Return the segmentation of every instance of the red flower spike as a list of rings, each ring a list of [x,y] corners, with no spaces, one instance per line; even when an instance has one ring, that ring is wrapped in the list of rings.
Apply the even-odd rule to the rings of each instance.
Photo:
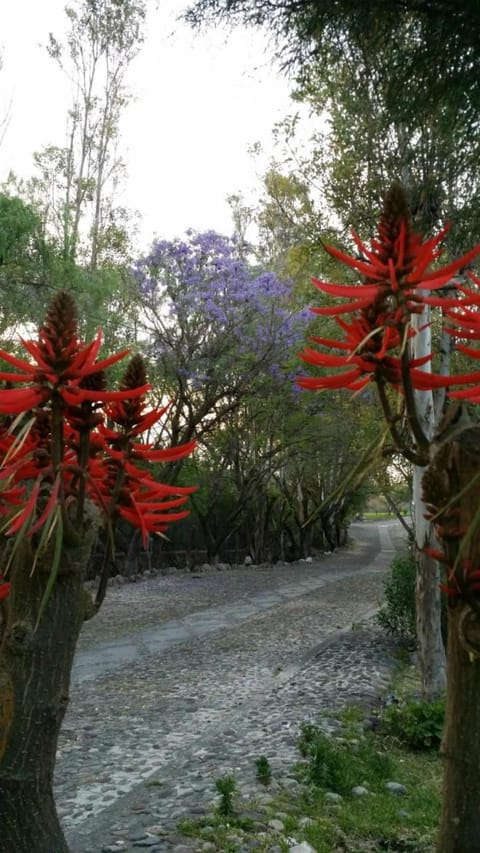
[[[26,384],[25,388],[9,387],[0,390],[0,415],[5,415],[5,425],[0,425],[0,513],[8,536],[33,535],[49,524],[59,502],[82,504],[84,490],[114,522],[120,514],[141,529],[144,543],[149,532],[164,532],[170,523],[185,517],[189,513],[182,507],[196,488],[157,483],[143,467],[143,463],[150,461],[166,463],[184,458],[195,448],[194,440],[176,448],[157,449],[138,440],[141,433],[152,429],[170,406],[154,409],[147,407],[146,396],[150,390],[142,360],[138,356],[132,359],[118,391],[106,391],[103,370],[125,356],[127,351],[102,359],[98,358],[102,341],[101,331],[87,345],[79,340],[73,300],[64,292],[53,299],[37,340],[22,342],[31,361],[23,360],[0,349],[0,358],[18,373],[0,372],[0,377],[12,384]],[[62,444],[54,466],[52,462],[52,412],[63,419]],[[8,594],[9,585],[0,583],[0,599]],[[114,429],[103,426],[105,415],[118,427]],[[33,411],[33,417],[14,417],[28,411]],[[21,483],[26,480],[34,482],[28,490]],[[13,421],[12,434],[5,426]]]
[[[406,335],[409,339],[414,334],[411,329],[406,333],[411,316],[422,312],[424,305],[442,307],[452,324],[467,329],[469,339],[480,339],[480,319],[477,313],[465,310],[480,303],[479,296],[462,288],[463,299],[423,293],[441,289],[451,277],[480,253],[480,244],[459,259],[437,270],[427,270],[441,254],[438,247],[447,230],[425,241],[412,231],[405,196],[401,188],[394,185],[387,195],[377,235],[368,250],[355,232],[352,237],[362,255],[362,259],[349,256],[335,247],[325,247],[330,254],[364,277],[364,282],[358,285],[330,284],[314,278],[313,284],[325,293],[350,299],[347,303],[312,308],[313,313],[334,317],[344,333],[343,340],[333,341],[323,338],[312,338],[313,342],[341,351],[343,355],[318,352],[308,347],[300,356],[305,362],[327,368],[352,368],[335,375],[297,379],[299,387],[315,390],[345,388],[357,390],[373,379],[381,378],[400,390],[402,385],[400,358]],[[427,361],[410,361],[410,368],[413,387],[422,390],[480,381],[475,373],[446,377],[418,369]],[[341,319],[343,314],[353,314],[352,322],[348,324]],[[475,400],[480,394],[480,387],[474,387]]]

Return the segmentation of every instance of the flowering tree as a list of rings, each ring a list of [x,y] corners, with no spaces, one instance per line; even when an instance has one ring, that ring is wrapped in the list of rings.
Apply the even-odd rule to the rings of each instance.
[[[174,403],[168,425],[170,441],[175,444],[208,435],[235,412],[246,398],[265,389],[273,379],[282,379],[290,361],[304,334],[307,312],[294,312],[291,307],[292,283],[280,280],[273,272],[260,272],[248,263],[234,239],[210,231],[203,233],[190,232],[185,240],[157,241],[148,254],[137,262],[134,272],[142,298],[142,312],[150,346],[149,353],[165,378]]]
[[[413,232],[404,194],[400,186],[394,186],[386,197],[377,236],[369,248],[353,235],[360,257],[351,257],[328,245],[327,251],[363,277],[360,286],[313,281],[322,292],[344,298],[349,301],[313,309],[316,313],[334,317],[341,333],[337,339],[313,338],[322,349],[307,348],[301,355],[305,362],[330,371],[325,375],[299,378],[298,383],[305,388],[320,390],[346,388],[360,394],[371,382],[375,384],[393,443],[407,459],[426,469],[423,481],[424,498],[441,547],[430,552],[446,567],[443,588],[448,598],[447,704],[446,723],[442,751],[445,763],[444,806],[438,853],[468,853],[477,850],[480,831],[478,792],[480,785],[480,611],[478,596],[480,585],[479,483],[480,479],[480,427],[465,419],[461,406],[451,403],[439,430],[432,439],[423,431],[421,415],[425,395],[437,389],[447,389],[447,397],[480,403],[480,370],[446,376],[432,369],[432,352],[415,358],[415,344],[422,331],[414,321],[426,306],[441,307],[446,323],[445,330],[456,342],[456,350],[471,358],[480,359],[480,350],[471,344],[480,338],[480,279],[468,272],[469,284],[452,283],[452,278],[480,253],[480,244],[458,260],[439,268],[429,269],[440,256],[439,245],[446,231],[428,240]],[[448,284],[456,292],[447,296],[442,289]]]
[[[139,528],[144,539],[148,533],[164,533],[168,524],[188,514],[182,507],[193,490],[155,482],[145,465],[149,462],[168,462],[189,455],[195,442],[164,451],[140,440],[143,433],[156,427],[166,410],[147,408],[149,389],[141,356],[132,357],[117,391],[106,390],[105,369],[125,356],[128,350],[100,360],[101,332],[88,344],[79,340],[74,302],[65,291],[54,297],[36,341],[22,340],[27,360],[0,349],[0,358],[16,372],[0,372],[0,378],[8,384],[0,393],[0,512],[4,542],[0,594],[0,801],[1,849],[23,853],[61,853],[67,849],[54,807],[52,784],[57,738],[68,702],[69,682],[75,647],[83,621],[94,615],[104,599],[109,564],[106,560],[95,602],[84,589],[85,568],[100,524],[107,526],[111,542],[117,519],[122,518]]]

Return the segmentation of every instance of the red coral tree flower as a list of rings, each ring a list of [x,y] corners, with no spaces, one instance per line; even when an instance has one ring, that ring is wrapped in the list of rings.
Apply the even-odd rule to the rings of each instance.
[[[480,244],[457,260],[439,269],[429,269],[440,257],[439,245],[448,229],[433,238],[425,240],[413,231],[404,193],[400,186],[394,185],[386,196],[377,236],[368,248],[354,231],[352,236],[362,258],[352,257],[332,246],[325,247],[330,254],[361,275],[363,280],[359,285],[333,284],[313,278],[313,282],[323,293],[348,299],[346,303],[312,308],[313,313],[333,317],[344,335],[338,339],[312,338],[313,342],[340,353],[334,354],[308,348],[299,356],[307,363],[326,368],[345,368],[344,372],[312,377],[302,377],[297,380],[299,386],[313,391],[344,387],[357,392],[373,380],[385,382],[401,391],[407,365],[411,386],[420,390],[467,382],[480,382],[480,372],[458,377],[438,376],[420,369],[429,361],[430,355],[416,360],[408,357],[408,342],[416,333],[411,324],[412,315],[421,313],[425,305],[442,307],[454,321],[463,322],[458,316],[468,305],[479,304],[478,298],[467,289],[458,289],[463,298],[459,308],[459,300],[436,293],[461,269],[471,262],[480,251]],[[340,317],[346,314],[353,315],[349,324]]]
[[[147,408],[147,395],[150,389],[141,357],[132,358],[119,390],[107,391],[104,370],[128,355],[126,350],[104,359],[98,358],[102,339],[100,330],[90,344],[79,340],[75,305],[71,295],[63,291],[53,299],[36,341],[21,340],[30,360],[21,359],[1,349],[0,358],[16,370],[0,374],[10,387],[0,390],[0,456],[0,515],[5,518],[3,532],[7,535],[37,537],[41,545],[56,537],[58,545],[68,524],[81,530],[86,499],[94,499],[108,516],[110,529],[120,515],[141,530],[144,542],[149,532],[165,532],[169,523],[187,516],[188,510],[174,511],[184,504],[194,488],[158,483],[144,466],[149,462],[166,462],[184,457],[194,450],[195,441],[179,447],[160,450],[138,440],[142,433],[152,429],[167,409]],[[0,582],[0,599],[8,596],[9,584]],[[105,426],[106,417],[114,427]]]

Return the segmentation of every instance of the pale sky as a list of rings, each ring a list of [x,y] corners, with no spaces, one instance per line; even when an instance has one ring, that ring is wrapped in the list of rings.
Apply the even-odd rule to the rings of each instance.
[[[289,97],[290,85],[274,65],[273,49],[264,35],[252,30],[237,29],[232,33],[218,29],[197,34],[175,19],[188,0],[160,0],[149,12],[147,39],[130,70],[128,83],[137,100],[128,107],[123,120],[121,151],[129,169],[124,202],[141,213],[140,247],[145,248],[155,235],[168,238],[181,234],[189,227],[199,230],[212,228],[228,234],[233,229],[225,196],[240,191],[253,198],[259,189],[259,171],[267,165],[272,148],[272,126],[293,109]],[[0,119],[10,104],[10,120],[0,151],[0,181],[12,170],[24,178],[33,173],[32,153],[47,144],[64,144],[69,94],[68,83],[44,49],[50,32],[60,36],[65,25],[64,0],[16,0],[2,3],[0,14],[0,46],[4,64],[0,76]],[[248,147],[259,140],[266,153],[262,164],[249,156]]]

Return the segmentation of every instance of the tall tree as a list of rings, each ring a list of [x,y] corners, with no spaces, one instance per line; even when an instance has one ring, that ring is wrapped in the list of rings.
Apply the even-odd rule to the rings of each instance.
[[[426,240],[413,231],[404,193],[397,185],[387,194],[378,232],[369,247],[353,235],[359,255],[349,256],[330,246],[327,250],[361,276],[360,285],[317,283],[319,290],[348,300],[331,307],[320,307],[316,310],[336,317],[339,334],[329,339],[316,339],[321,348],[307,348],[302,357],[320,373],[298,380],[304,387],[319,391],[342,387],[361,394],[373,383],[377,390],[392,441],[406,458],[426,470],[423,481],[424,497],[443,549],[434,555],[446,565],[444,589],[448,596],[448,680],[446,726],[442,748],[445,764],[444,808],[438,846],[439,853],[472,853],[477,849],[480,820],[478,805],[480,756],[473,751],[480,742],[477,708],[480,700],[480,632],[478,594],[479,516],[478,509],[479,425],[465,424],[461,406],[448,409],[442,427],[433,438],[425,429],[422,397],[436,387],[448,387],[448,397],[480,402],[478,370],[446,376],[430,369],[431,353],[419,357],[414,348],[419,329],[411,321],[420,315],[424,306],[440,307],[448,319],[450,334],[467,342],[457,344],[461,351],[475,361],[480,355],[473,342],[480,340],[478,277],[471,274],[469,286],[457,285],[457,299],[441,293],[454,274],[480,254],[480,243],[462,258],[439,268],[435,265],[442,234]]]
[[[118,153],[121,116],[129,99],[126,83],[127,72],[142,43],[145,14],[145,0],[76,0],[65,9],[70,24],[65,44],[50,34],[48,52],[72,82],[72,103],[68,111],[67,142],[65,146],[49,145],[35,156],[38,174],[37,187],[43,193],[45,218],[58,235],[65,260],[74,261],[83,259],[93,271],[115,247],[121,256],[128,241],[128,231],[124,223],[125,211],[116,208],[115,193],[122,176],[124,165]]]

